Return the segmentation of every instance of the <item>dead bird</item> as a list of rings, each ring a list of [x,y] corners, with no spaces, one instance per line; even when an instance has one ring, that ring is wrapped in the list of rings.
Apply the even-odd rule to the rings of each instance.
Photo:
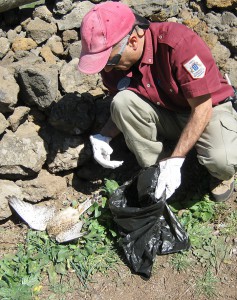
[[[83,225],[83,221],[79,221],[79,217],[97,200],[91,198],[80,204],[77,208],[69,207],[61,211],[57,211],[55,207],[53,206],[50,207],[41,205],[34,205],[21,200],[15,196],[8,196],[8,200],[9,204],[26,223],[33,229],[42,231],[46,230],[50,237],[55,238],[57,242],[61,243],[69,241],[78,238],[82,236],[81,229]]]

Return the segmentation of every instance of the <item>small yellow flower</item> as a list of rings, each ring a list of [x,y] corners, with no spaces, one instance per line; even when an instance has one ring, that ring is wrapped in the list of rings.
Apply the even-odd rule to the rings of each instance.
[[[33,290],[34,293],[40,292],[43,286],[41,285],[37,285],[39,286],[35,286]]]

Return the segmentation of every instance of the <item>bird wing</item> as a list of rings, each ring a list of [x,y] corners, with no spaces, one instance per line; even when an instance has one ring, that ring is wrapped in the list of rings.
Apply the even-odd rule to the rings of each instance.
[[[79,216],[83,214],[95,201],[94,199],[90,198],[88,199],[79,205],[77,209],[79,212]]]
[[[78,222],[80,216],[96,201],[92,199],[89,199],[79,205],[77,209],[76,209],[72,207],[68,207],[65,209],[56,213],[55,214],[53,218],[49,221],[46,228],[48,233],[51,237],[55,238],[61,234],[67,233],[67,231],[69,235],[71,231]],[[79,225],[77,225],[73,230],[77,231]]]
[[[60,243],[66,242],[71,240],[76,239],[82,236],[85,233],[81,233],[81,230],[83,223],[82,221],[77,222],[79,223],[74,224],[71,228],[67,228],[67,230],[60,232],[56,237],[56,241]]]
[[[14,196],[8,196],[8,201],[10,205],[25,222],[33,229],[42,231],[46,229],[47,224],[50,219],[54,216],[55,212],[55,207],[41,206],[34,205],[23,201],[18,198]]]

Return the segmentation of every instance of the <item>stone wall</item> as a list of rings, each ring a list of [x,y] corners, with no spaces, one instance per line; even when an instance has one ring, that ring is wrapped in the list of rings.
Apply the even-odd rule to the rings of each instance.
[[[92,153],[88,137],[91,132],[96,131],[104,124],[109,114],[109,99],[104,98],[106,91],[99,75],[88,76],[79,73],[77,69],[78,59],[81,48],[79,29],[83,16],[94,4],[102,1],[80,1],[65,0],[61,1],[47,1],[48,5],[40,5],[32,9],[16,9],[0,14],[0,192],[0,220],[9,217],[11,213],[5,195],[13,194],[32,202],[37,202],[49,199],[55,199],[74,183],[68,179],[75,175],[83,177],[81,167],[86,165],[92,158]],[[182,23],[191,28],[203,38],[210,48],[223,75],[227,73],[232,84],[237,86],[237,16],[237,0],[217,0],[197,1],[175,0],[144,1],[140,0],[124,0],[135,12],[147,18],[151,21],[168,21]]]

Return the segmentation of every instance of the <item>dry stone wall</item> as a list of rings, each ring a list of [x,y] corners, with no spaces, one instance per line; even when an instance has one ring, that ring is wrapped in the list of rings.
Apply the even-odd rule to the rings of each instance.
[[[8,218],[11,213],[7,204],[6,195],[13,194],[33,202],[56,198],[68,188],[73,186],[72,176],[84,177],[81,167],[86,165],[92,158],[92,153],[88,137],[90,133],[98,131],[104,124],[109,114],[109,107],[110,99],[105,97],[106,91],[99,75],[85,75],[78,72],[77,67],[81,46],[79,29],[83,17],[95,4],[103,1],[83,1],[63,0],[61,1],[47,1],[43,4],[36,5],[34,9],[18,9],[14,1],[15,8],[11,11],[9,7],[1,10],[0,17],[0,191],[0,220]],[[194,30],[204,39],[210,48],[222,73],[228,75],[233,85],[237,86],[237,16],[237,0],[209,0],[205,1],[167,0],[152,1],[134,0],[125,0],[120,1],[128,5],[137,13],[147,18],[151,21],[168,21],[182,23]]]

